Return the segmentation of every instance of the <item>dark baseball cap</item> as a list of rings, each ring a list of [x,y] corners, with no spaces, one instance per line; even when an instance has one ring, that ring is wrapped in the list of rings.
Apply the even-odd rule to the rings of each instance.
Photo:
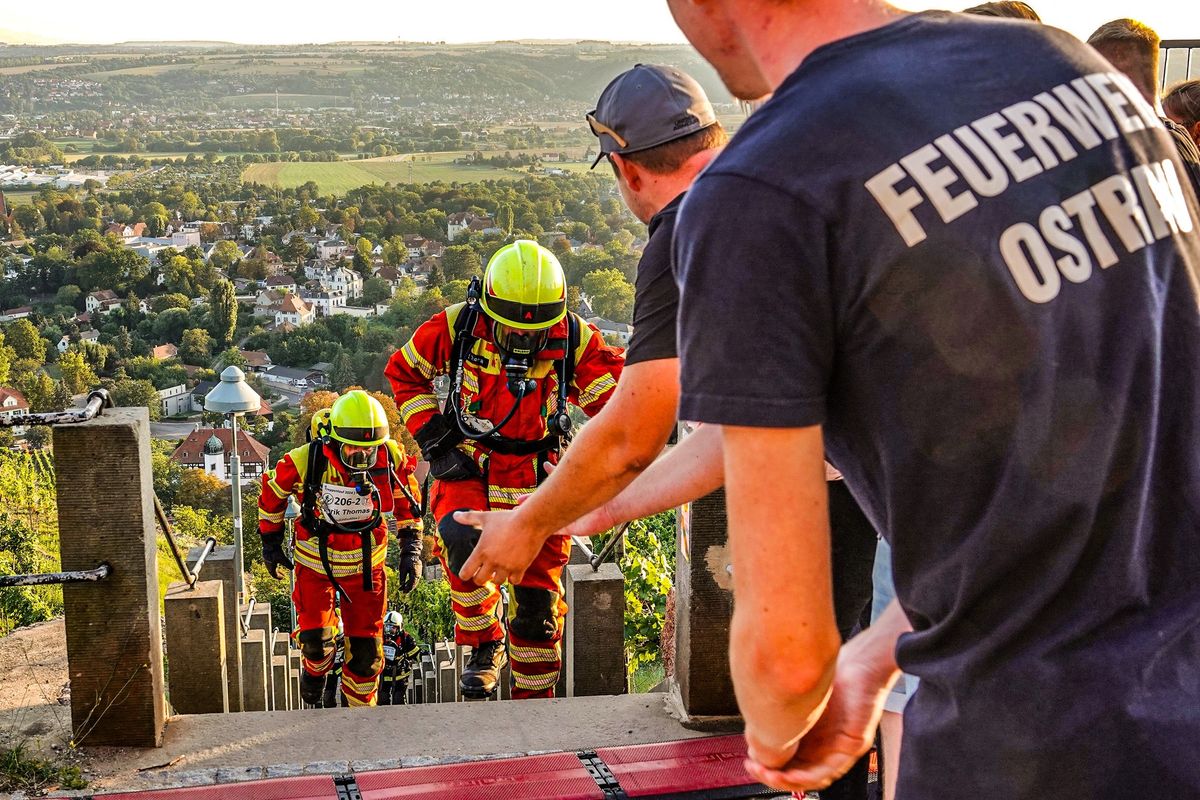
[[[678,69],[670,66],[639,64],[615,78],[602,93],[595,110],[585,116],[591,129],[600,141],[600,153],[591,168],[610,153],[628,154],[658,146],[709,127],[717,122],[716,114],[703,89],[695,79]]]

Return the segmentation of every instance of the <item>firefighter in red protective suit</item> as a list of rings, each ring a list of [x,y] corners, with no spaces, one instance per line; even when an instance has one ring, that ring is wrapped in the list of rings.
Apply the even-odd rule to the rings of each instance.
[[[467,302],[451,306],[422,325],[407,344],[392,356],[386,369],[402,417],[419,444],[435,481],[430,494],[431,510],[438,523],[437,553],[450,581],[456,643],[473,647],[459,684],[464,698],[492,696],[507,658],[512,661],[513,699],[552,697],[561,666],[562,623],[566,612],[561,575],[572,545],[568,536],[551,536],[520,583],[512,588],[508,617],[509,653],[505,652],[504,629],[497,615],[499,588],[492,583],[479,587],[457,576],[479,538],[478,530],[454,521],[454,511],[508,509],[533,492],[569,436],[571,424],[566,405],[571,401],[590,416],[600,411],[615,389],[624,362],[621,351],[607,345],[597,330],[566,308],[566,285],[562,268],[553,254],[533,241],[518,241],[500,249],[489,262],[482,283],[473,280]],[[439,407],[432,382],[438,374],[450,375],[450,389],[445,410]]]
[[[293,595],[302,660],[301,697],[310,706],[321,707],[325,676],[333,666],[338,623],[334,608],[337,595],[348,648],[340,681],[348,706],[375,705],[378,677],[383,663],[382,619],[386,601],[384,562],[387,550],[388,517],[395,519],[402,552],[398,572],[402,592],[412,591],[421,570],[421,530],[419,488],[413,475],[416,464],[389,435],[387,417],[381,404],[364,391],[354,390],[339,398],[329,412],[326,428],[323,417],[314,415],[315,436],[310,442],[287,453],[264,478],[259,500],[259,527],[263,542],[263,558],[273,578],[279,566],[295,570]],[[295,566],[283,549],[283,513],[292,494],[300,501],[301,514],[296,523]]]

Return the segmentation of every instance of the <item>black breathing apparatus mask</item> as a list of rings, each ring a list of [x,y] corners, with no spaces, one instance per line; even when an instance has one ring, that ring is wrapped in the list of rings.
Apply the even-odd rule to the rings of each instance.
[[[537,382],[527,377],[538,352],[546,347],[548,330],[526,331],[511,328],[493,320],[493,338],[501,356],[503,369],[507,379],[507,387],[511,394],[517,397],[534,394]]]

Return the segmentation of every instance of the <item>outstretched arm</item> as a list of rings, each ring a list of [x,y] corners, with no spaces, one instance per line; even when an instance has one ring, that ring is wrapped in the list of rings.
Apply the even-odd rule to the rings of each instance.
[[[529,499],[514,511],[461,513],[455,519],[484,529],[480,540],[461,574],[468,581],[473,574],[481,584],[487,581],[486,575],[497,575],[499,580],[521,577],[546,540],[581,515],[612,498],[652,463],[667,441],[674,424],[679,391],[677,359],[661,359],[627,366],[608,403],[580,432],[549,478]]]
[[[662,455],[620,493],[596,509],[584,515],[560,531],[563,535],[588,536],[603,532],[623,523],[662,512],[704,496],[721,487],[724,481],[724,465],[722,456],[720,427],[703,424],[668,452]]]

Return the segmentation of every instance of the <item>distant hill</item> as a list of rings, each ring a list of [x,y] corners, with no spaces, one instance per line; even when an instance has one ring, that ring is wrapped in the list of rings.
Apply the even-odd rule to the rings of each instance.
[[[15,45],[55,45],[60,43],[60,41],[47,37],[34,34],[0,28],[0,43]]]
[[[561,111],[575,118],[584,106],[590,107],[611,78],[637,63],[673,64],[695,75],[716,103],[733,102],[714,71],[688,45],[614,43],[584,40],[568,43],[533,41],[451,45],[349,42],[333,45],[264,46],[206,42],[129,42],[118,45],[79,45],[37,48],[26,46],[20,57],[42,57],[43,63],[24,62],[0,74],[0,114],[34,110],[21,105],[23,98],[38,92],[33,81],[46,81],[52,64],[54,80],[84,79],[97,88],[70,86],[48,103],[43,97],[36,110],[107,108],[114,104],[159,110],[192,110],[206,105],[217,108],[274,108],[276,91],[286,99],[289,107],[342,107],[360,109],[424,109],[454,116],[546,118],[547,111]],[[58,60],[69,55],[70,64]]]

